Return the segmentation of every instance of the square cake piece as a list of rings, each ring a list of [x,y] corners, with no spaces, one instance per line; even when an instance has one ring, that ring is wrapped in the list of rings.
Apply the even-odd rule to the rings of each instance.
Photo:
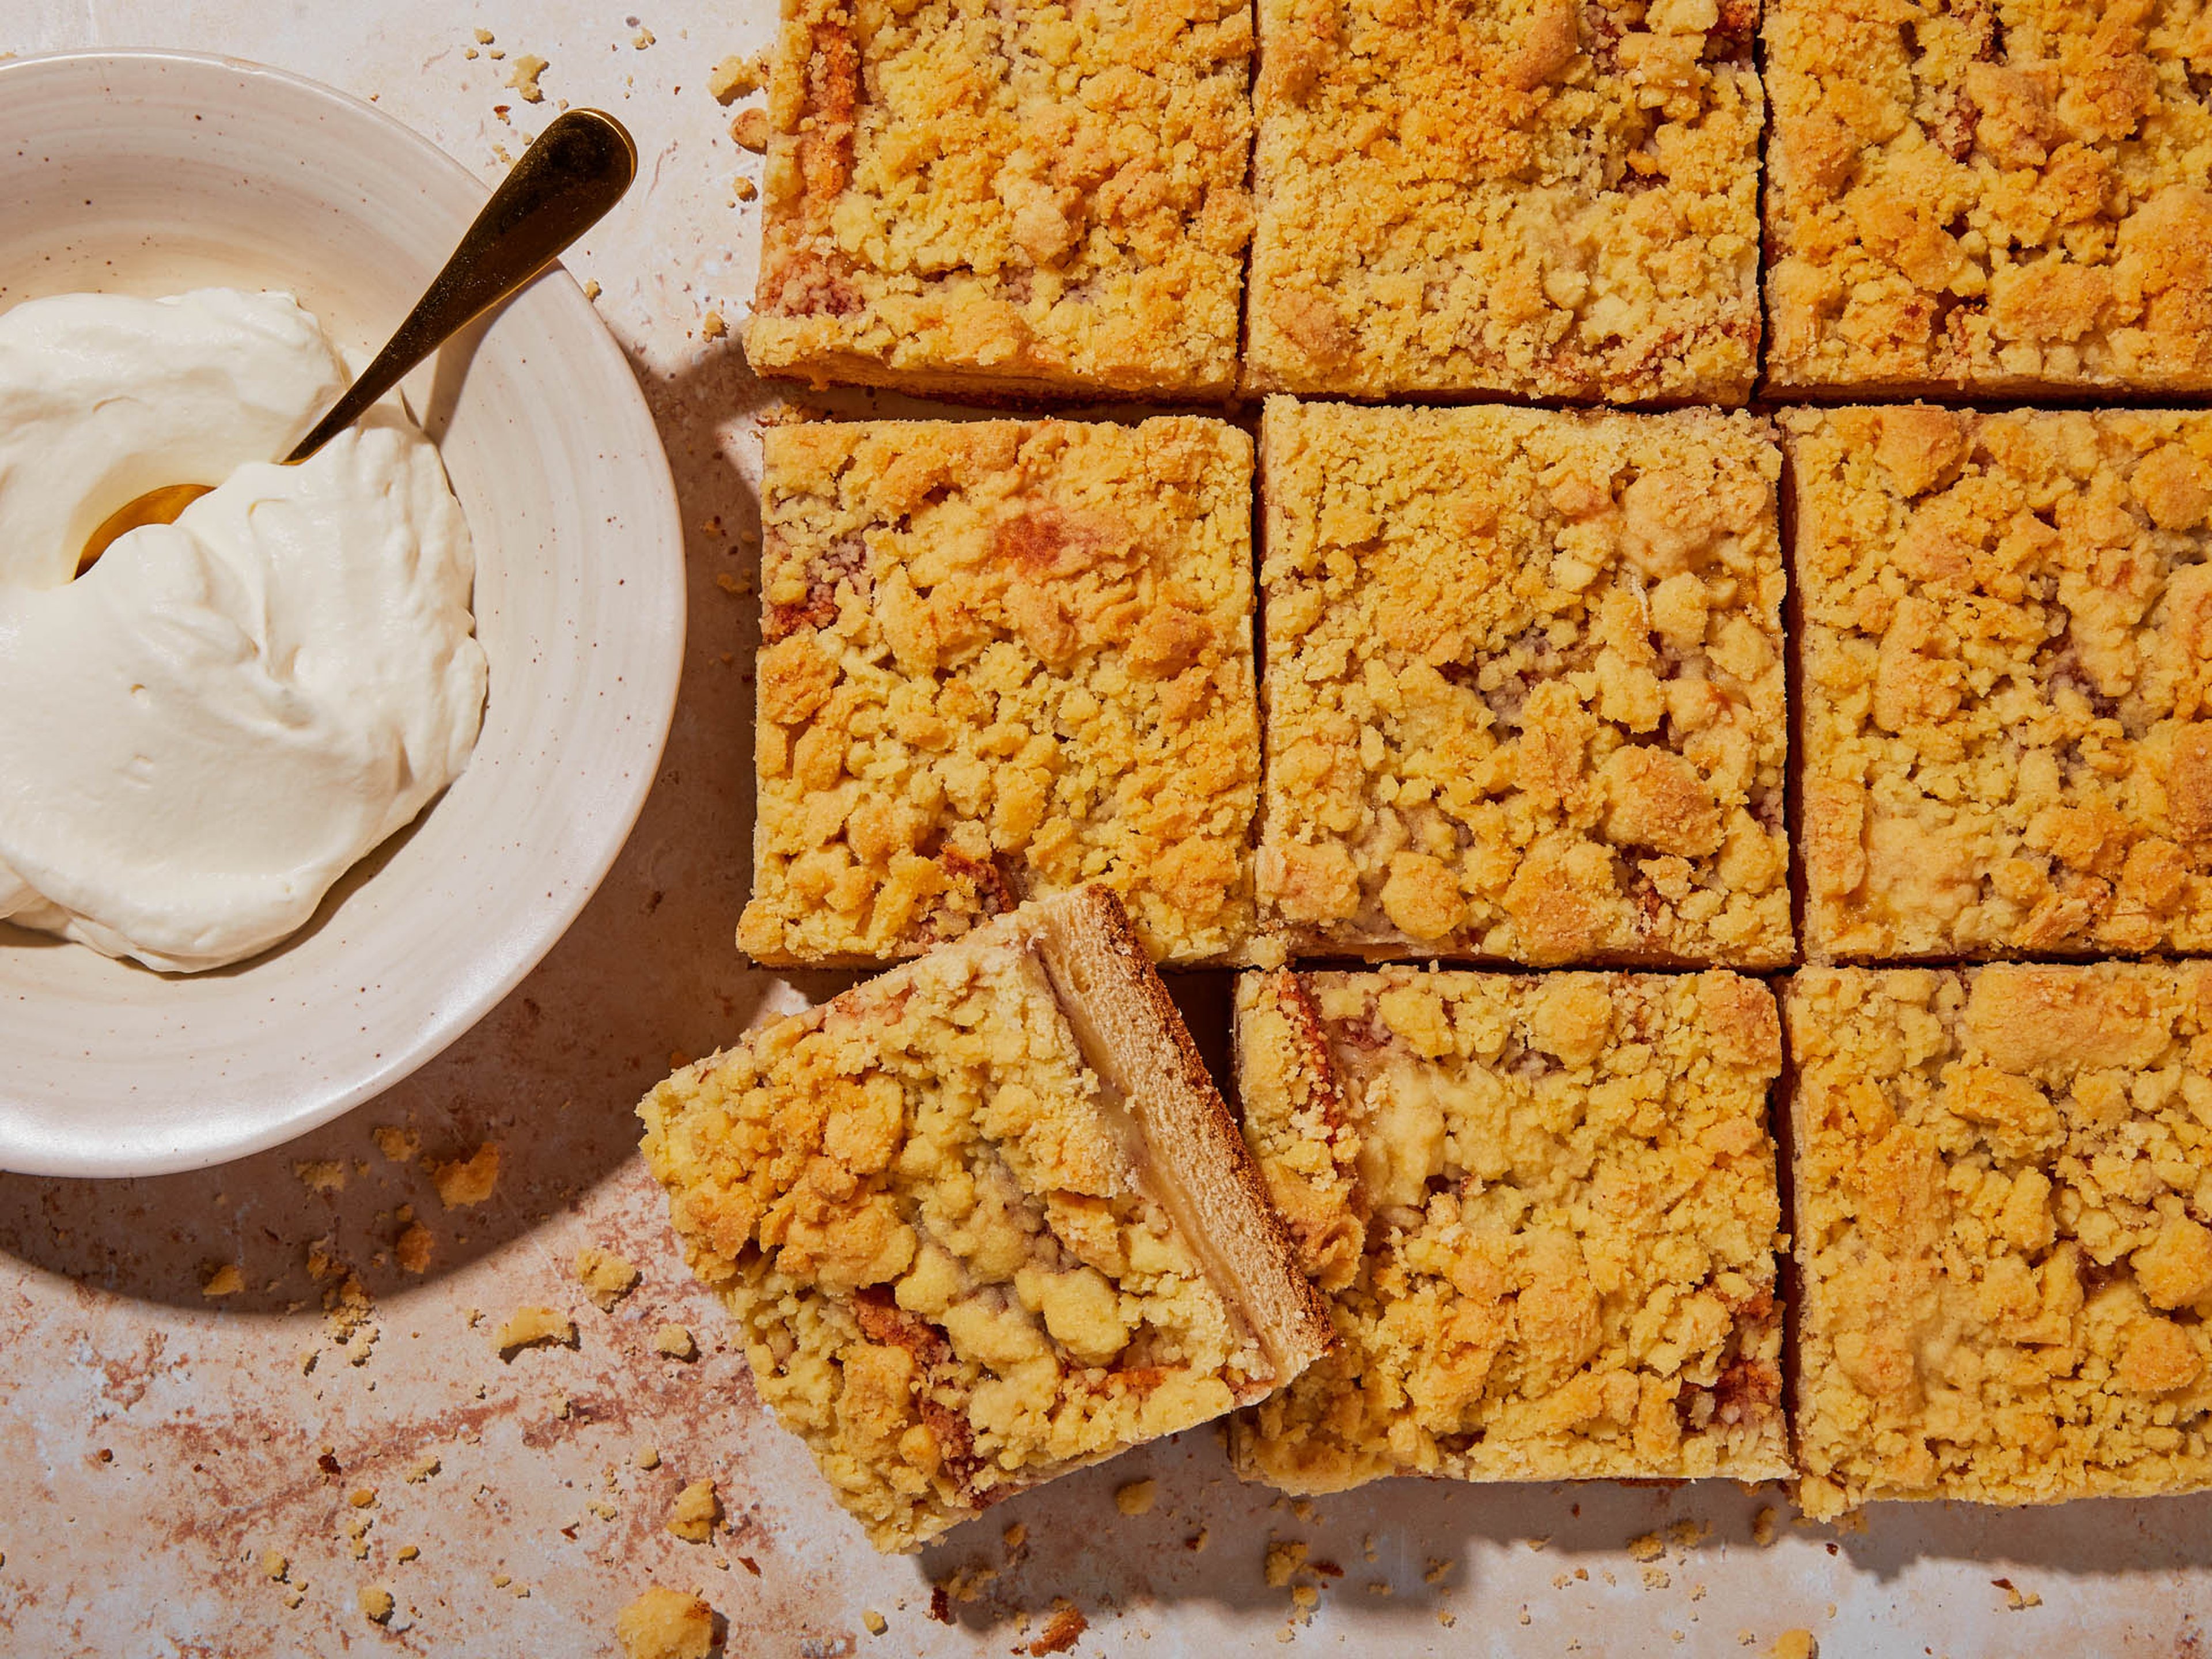
[[[2160,393],[2212,388],[2212,201],[2204,156],[2212,143],[2212,20],[2191,0],[1767,0],[1764,64],[1774,110],[1765,200],[1771,390],[2015,396],[2100,388]]]
[[[1422,392],[1636,402],[1743,402],[1755,378],[1759,343],[1759,145],[1764,105],[1753,55],[1758,0],[1472,0],[1465,5],[1403,7],[1385,0],[1258,0],[1261,54],[1255,175],[1258,210],[1247,325],[1245,387],[1376,398]]]
[[[1693,963],[1764,967],[1788,961],[1792,948],[1784,793],[1787,734],[1780,611],[1784,582],[1774,501],[1781,457],[1764,420],[1704,410],[1646,416],[1470,408],[1426,410],[1309,404],[1270,399],[1262,422],[1267,765],[1258,881],[1269,927],[1301,953],[1441,956],[1534,963]]]
[[[1801,1288],[1796,1399],[1802,1508],[1820,1518],[1881,1498],[1941,1498],[2006,1504],[2179,1492],[2212,1484],[2212,968],[2105,963],[2090,966],[1997,964],[1971,970],[1808,969],[1793,977],[1785,1003],[1794,1072],[1794,1234]]]
[[[1163,416],[1133,428],[1104,423],[898,422],[781,426],[766,433],[755,879],[738,944],[769,964],[853,963],[911,956],[1020,901],[1100,879],[1121,895],[1154,957],[1184,963],[1237,953],[1252,928],[1249,836],[1261,763],[1251,641],[1251,440],[1218,420]]]
[[[925,0],[885,7],[846,0],[787,0],[773,74],[759,278],[744,349],[755,370],[770,375],[890,386],[947,395],[1118,392],[1170,398],[1226,396],[1235,386],[1243,261],[1253,221],[1249,192],[1250,13],[1243,0],[1181,0],[1169,7],[1128,0]]]
[[[2212,415],[2124,412],[1978,414],[1906,405],[1784,414],[1796,501],[1807,951],[1816,960],[2212,948]]]
[[[909,1550],[1002,1497],[1265,1396],[1327,1347],[1328,1323],[1187,1031],[1110,891],[1094,886],[1033,903],[805,1014],[771,1024],[659,1085],[641,1105],[645,1150],[693,1269],[736,1316],[763,1400],[809,1445],[840,1500],[882,1550]]]
[[[1400,969],[1247,975],[1239,982],[1235,1033],[1245,1135],[1310,1275],[1328,1298],[1338,1346],[1285,1389],[1232,1420],[1231,1451],[1238,1472],[1296,1492],[1328,1492],[1390,1474],[1517,1481],[1584,1478],[1777,1477],[1788,1470],[1775,1283],[1779,1207],[1766,1095],[1781,1066],[1774,997],[1761,982],[1729,973],[1497,975]]]

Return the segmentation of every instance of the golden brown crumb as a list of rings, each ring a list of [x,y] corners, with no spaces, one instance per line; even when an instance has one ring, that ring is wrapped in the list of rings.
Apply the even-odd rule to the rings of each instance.
[[[576,1276],[593,1302],[603,1310],[611,1310],[635,1286],[641,1275],[635,1266],[621,1255],[587,1244],[578,1250],[574,1264]]]
[[[396,1553],[396,1559],[402,1563],[410,1562],[419,1559],[421,1553],[419,1547],[410,1543],[401,1546]]]
[[[477,44],[481,46],[492,44],[495,39],[494,32],[480,27],[474,29],[474,37]]]
[[[1753,1543],[1762,1547],[1771,1545],[1777,1534],[1778,1512],[1775,1507],[1763,1504],[1754,1513],[1752,1526],[1752,1536]]]
[[[665,1529],[687,1542],[708,1542],[722,1512],[713,1480],[702,1477],[682,1488],[673,1500]]]
[[[1087,1628],[1087,1620],[1085,1615],[1071,1603],[1062,1599],[1055,1601],[1054,1610],[1038,1637],[1029,1643],[1025,1650],[1034,1659],[1066,1652],[1072,1650]]]
[[[1772,1659],[1817,1659],[1818,1644],[1809,1629],[1799,1627],[1784,1632],[1775,1640],[1769,1650]]]
[[[356,1509],[372,1508],[377,1501],[377,1492],[375,1488],[364,1486],[355,1490],[349,1494],[348,1501],[350,1506]]]
[[[1329,1492],[1394,1473],[1494,1480],[1732,1474],[1749,1480],[1787,1473],[1774,1257],[1780,1214],[1765,1099],[1781,1068],[1778,1013],[1765,986],[1733,973],[1498,975],[1389,967],[1375,971],[1249,974],[1236,989],[1237,1046],[1245,1136],[1310,1278],[1329,1296],[1340,1346],[1273,1396],[1231,1419],[1230,1447],[1238,1470],[1294,1492]]]
[[[498,1143],[487,1140],[465,1159],[426,1162],[426,1166],[445,1208],[449,1209],[482,1203],[491,1196],[497,1184],[501,1155]]]
[[[356,1598],[361,1612],[371,1620],[379,1624],[388,1623],[395,1610],[395,1601],[389,1589],[380,1584],[366,1584],[358,1588]]]
[[[633,1454],[633,1466],[641,1470],[650,1470],[659,1467],[661,1460],[657,1449],[651,1446],[642,1446]]]
[[[538,76],[548,66],[547,59],[534,54],[526,53],[516,58],[510,68],[506,84],[515,90],[524,101],[533,104],[542,102],[544,94],[538,83]]]
[[[1626,1552],[1632,1559],[1640,1562],[1649,1562],[1656,1560],[1663,1553],[1664,1547],[1658,1534],[1655,1532],[1638,1535],[1628,1541]]]
[[[241,1269],[234,1263],[210,1264],[202,1269],[201,1294],[208,1298],[218,1298],[236,1294],[245,1289]]]
[[[725,321],[719,310],[709,309],[704,315],[702,321],[700,332],[702,339],[712,340],[723,337],[727,331]]]
[[[657,1328],[653,1339],[653,1346],[659,1353],[670,1358],[687,1361],[696,1358],[697,1352],[696,1344],[690,1330],[681,1324],[664,1323]]]
[[[621,1611],[617,1621],[617,1635],[627,1659],[705,1659],[714,1642],[714,1613],[708,1604],[700,1597],[656,1585],[648,1588]]]
[[[1012,0],[994,9],[934,0],[869,13],[840,0],[790,0],[775,67],[759,285],[745,350],[755,368],[789,375],[898,385],[922,392],[1055,387],[1221,397],[1234,383],[1243,253],[1249,236],[1248,64],[1252,41],[1249,0],[1180,0],[1171,10]]]
[[[520,1306],[497,1328],[493,1346],[507,1358],[522,1347],[545,1345],[577,1346],[577,1331],[573,1319],[554,1309],[539,1304]]]
[[[733,193],[740,202],[750,202],[755,199],[758,192],[757,185],[750,177],[740,175],[734,179],[732,186]]]
[[[887,1630],[888,1621],[880,1612],[873,1608],[867,1608],[863,1610],[862,1620],[865,1626],[871,1635],[881,1635]]]
[[[380,1125],[372,1129],[371,1137],[382,1156],[392,1162],[404,1164],[415,1158],[420,1152],[420,1135],[414,1128],[395,1125]]]
[[[347,1183],[349,1171],[343,1159],[298,1160],[292,1166],[294,1175],[307,1189],[319,1194],[330,1195],[343,1190]]]
[[[596,301],[603,291],[601,286],[596,279],[587,279],[582,286],[583,295],[588,301]]]
[[[428,1480],[440,1473],[442,1467],[441,1456],[434,1454],[423,1454],[415,1460],[404,1478],[409,1484],[419,1484]]]
[[[1263,1566],[1264,1581],[1269,1588],[1283,1588],[1290,1583],[1293,1576],[1305,1563],[1309,1551],[1308,1544],[1297,1540],[1274,1540],[1266,1547]]]
[[[1785,586],[1775,497],[1782,456],[1764,419],[1696,410],[1656,416],[1496,408],[1377,409],[1276,398],[1262,414],[1267,775],[1256,870],[1264,920],[1304,954],[1441,954],[1549,965],[1639,959],[1777,966],[1792,951],[1784,785],[1787,748],[1781,606]]]
[[[757,67],[750,58],[732,55],[723,58],[714,66],[708,76],[708,89],[718,103],[725,106],[758,89],[759,81]]]
[[[1252,921],[1249,827],[1260,783],[1259,724],[1251,656],[1250,439],[1224,422],[1169,416],[1134,427],[1060,421],[875,422],[778,427],[764,434],[763,619],[756,751],[759,811],[753,896],[740,921],[739,947],[769,964],[876,960],[915,955],[1030,898],[1064,892],[1094,878],[1115,890],[1154,957],[1188,963],[1230,956],[1249,939]]]
[[[264,1576],[271,1581],[282,1582],[289,1576],[289,1564],[287,1556],[279,1550],[270,1547],[264,1551],[260,1559],[260,1567]]]
[[[730,124],[730,136],[741,149],[757,154],[764,153],[769,141],[769,124],[767,112],[759,106],[750,106],[738,112]]]
[[[642,51],[655,44],[655,37],[648,27],[640,27],[631,39],[631,44],[635,49]]]
[[[1126,1516],[1141,1516],[1150,1512],[1155,1501],[1158,1482],[1152,1479],[1145,1479],[1122,1485],[1115,1491],[1114,1498],[1118,1512]]]
[[[1487,390],[1533,397],[1743,401],[1758,364],[1759,143],[1764,110],[1750,38],[1757,5],[1540,0],[1411,9],[1386,0],[1260,0],[1255,166],[1258,206],[1248,302],[1247,388],[1358,396]]]
[[[1796,1409],[1802,1510],[1823,1520],[1879,1498],[1935,1498],[2012,1504],[2183,1492],[2212,1486],[2212,1448],[2201,1419],[2179,1408],[2201,1394],[2212,1365],[2212,1234],[2195,1216],[2212,1179],[2205,1072],[2212,1054],[2212,965],[2106,963],[2086,966],[1999,964],[1971,970],[1803,969],[1790,982],[1788,1024],[1795,1066],[1795,1236],[1802,1291]]]
[[[431,1262],[435,1242],[428,1230],[418,1223],[409,1223],[395,1239],[394,1254],[398,1265],[407,1273],[418,1275],[426,1272]]]

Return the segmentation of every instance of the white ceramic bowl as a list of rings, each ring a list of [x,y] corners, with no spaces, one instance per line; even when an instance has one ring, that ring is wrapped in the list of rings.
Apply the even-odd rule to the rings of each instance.
[[[477,627],[491,665],[483,735],[467,770],[417,823],[339,885],[302,936],[247,964],[196,977],[165,977],[0,924],[0,1170],[58,1175],[140,1175],[211,1164],[283,1141],[386,1090],[465,1032],[539,961],[579,912],[620,850],[654,775],[678,688],[684,623],[681,526],[665,454],[631,370],[571,278],[556,270],[410,381],[410,403],[429,423],[473,534]],[[289,289],[349,350],[373,351],[411,304],[488,194],[467,169],[381,112],[323,86],[237,60],[138,52],[27,58],[0,65],[0,310],[41,295],[93,289],[157,295],[207,284]]]

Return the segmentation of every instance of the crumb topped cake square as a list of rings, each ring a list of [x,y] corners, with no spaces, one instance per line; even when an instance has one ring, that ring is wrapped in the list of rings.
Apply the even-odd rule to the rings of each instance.
[[[1251,440],[1221,421],[1171,416],[1132,426],[1063,422],[895,422],[780,426],[766,433],[755,881],[738,942],[755,959],[775,964],[863,963],[912,956],[1019,902],[1098,879],[1119,892],[1155,958],[1186,963],[1237,954],[1251,933],[1250,834],[1260,761],[1252,644]]]
[[[957,395],[1048,392],[1219,398],[1234,389],[1243,254],[1253,222],[1249,196],[1250,10],[1241,0],[1182,0],[1170,7],[1126,0],[926,0],[886,7],[851,0],[788,0],[773,75],[760,276],[745,355],[758,372],[816,381],[855,381]]]
[[[2121,411],[1986,414],[1897,405],[1784,413],[1796,501],[1796,572],[1801,605],[1802,818],[1807,882],[1806,947],[1816,959],[2206,949],[2212,945],[2212,416]]]
[[[1940,388],[2009,397],[2094,387],[2162,392],[2212,387],[2212,201],[2204,156],[2212,141],[2212,25],[2192,0],[2127,0],[2106,6],[2069,0],[1767,0],[1764,64],[1774,110],[1765,198],[1770,386],[1778,390],[1932,393]]]
[[[1646,415],[1304,404],[1276,397],[1262,418],[1267,774],[1257,873],[1266,927],[1301,953],[1444,956],[1551,965],[1626,961],[1776,965],[1792,951],[1784,798],[1786,728],[1780,609],[1784,585],[1774,501],[1781,458],[1765,421],[1709,410]]]
[[[1095,886],[1036,902],[675,1074],[643,1102],[644,1147],[692,1267],[734,1314],[763,1399],[810,1447],[837,1496],[880,1549],[910,1549],[1014,1492],[1256,1400],[1297,1373],[1328,1344],[1327,1321],[1178,1015],[1109,891]]]
[[[1481,0],[1459,6],[1402,6],[1391,0],[1260,0],[1255,235],[1247,333],[1246,388],[1372,397],[1465,392],[1626,402],[1743,402],[1757,370],[1760,87],[1753,59],[1757,0]]]
[[[2090,966],[1997,964],[1971,970],[1808,969],[1793,977],[1785,1000],[1795,1086],[1794,1233],[1802,1291],[1796,1407],[1802,1509],[1822,1518],[1879,1498],[1944,1498],[2005,1504],[2178,1492],[2212,1485],[2212,968],[2106,963]]]
[[[1489,1480],[1720,1476],[1759,1480],[1787,1472],[1775,1275],[1779,1208],[1765,1097],[1780,1068],[1780,1035],[1772,994],[1759,981],[1723,971],[1689,975],[1571,973],[1509,975],[1397,968],[1366,972],[1268,972],[1240,979],[1235,1028],[1244,1133],[1310,1275],[1328,1299],[1339,1346],[1285,1389],[1232,1420],[1231,1450],[1239,1473],[1298,1492],[1328,1492],[1401,1473]]]

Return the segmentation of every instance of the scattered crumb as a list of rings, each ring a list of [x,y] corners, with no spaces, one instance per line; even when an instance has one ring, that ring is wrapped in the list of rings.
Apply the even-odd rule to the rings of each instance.
[[[501,1152],[496,1142],[486,1141],[465,1159],[426,1162],[426,1166],[445,1208],[451,1209],[481,1203],[490,1197],[497,1184]]]
[[[480,27],[474,30],[474,39],[480,45],[490,45],[495,38],[492,31]]]
[[[391,1161],[402,1164],[412,1161],[420,1152],[420,1136],[414,1129],[397,1125],[380,1125],[371,1129],[371,1138],[383,1157]]]
[[[399,1233],[394,1243],[394,1253],[399,1266],[409,1273],[419,1275],[426,1272],[431,1261],[434,1245],[433,1235],[420,1224],[410,1222]]]
[[[1299,1613],[1310,1613],[1318,1603],[1320,1594],[1318,1586],[1303,1583],[1291,1586],[1291,1595],[1293,1606]]]
[[[587,279],[583,285],[582,291],[586,301],[595,301],[600,295],[603,291],[599,283],[594,279]]]
[[[244,1287],[242,1273],[235,1263],[210,1263],[202,1269],[201,1292],[204,1297],[218,1298],[239,1293]]]
[[[623,1609],[617,1620],[616,1634],[627,1659],[705,1659],[714,1644],[714,1614],[708,1603],[696,1596],[657,1585],[651,1586]]]
[[[987,1587],[999,1577],[997,1570],[983,1564],[976,1563],[957,1569],[937,1586],[952,1601],[966,1604],[976,1601]]]
[[[589,1245],[580,1248],[575,1259],[575,1275],[594,1303],[603,1310],[610,1310],[635,1287],[641,1278],[637,1268],[623,1256]]]
[[[1116,1489],[1114,1497],[1116,1508],[1122,1516],[1133,1517],[1147,1515],[1153,1507],[1157,1492],[1157,1480],[1148,1478],[1126,1484]]]
[[[649,28],[641,26],[632,38],[631,44],[635,49],[641,51],[654,46],[656,38]]]
[[[1640,1569],[1642,1580],[1645,1589],[1663,1589],[1668,1588],[1671,1582],[1669,1574],[1665,1569],[1654,1564],[1646,1564]]]
[[[1817,1659],[1818,1644],[1812,1632],[1808,1629],[1801,1627],[1785,1631],[1778,1637],[1769,1650],[1771,1659]]]
[[[1194,1553],[1203,1552],[1210,1544],[1210,1528],[1202,1525],[1199,1530],[1184,1540],[1184,1548]]]
[[[750,106],[740,112],[731,123],[730,135],[740,148],[755,154],[763,153],[768,143],[769,125],[766,111],[759,106]]]
[[[864,1626],[871,1635],[883,1635],[888,1627],[888,1621],[880,1612],[872,1607],[863,1610],[862,1620]]]
[[[1666,1532],[1668,1542],[1675,1548],[1685,1550],[1696,1547],[1711,1530],[1709,1524],[1695,1519],[1685,1518],[1671,1523]]]
[[[374,1507],[377,1500],[376,1488],[365,1486],[356,1489],[349,1494],[348,1501],[351,1507],[357,1509]]]
[[[757,90],[760,82],[751,60],[733,55],[722,59],[709,71],[708,88],[718,103],[726,106]]]
[[[272,1582],[282,1582],[288,1577],[289,1567],[289,1559],[283,1553],[272,1547],[264,1550],[260,1559],[260,1567],[264,1576]]]
[[[1762,1506],[1754,1512],[1752,1526],[1752,1538],[1755,1545],[1764,1547],[1771,1544],[1777,1533],[1778,1510],[1772,1506]]]
[[[2008,1577],[1991,1580],[1993,1586],[2002,1589],[2006,1595],[2008,1609],[2015,1612],[2042,1605],[2040,1595],[2032,1591],[2024,1592],[2015,1587]]]
[[[1369,1595],[1382,1597],[1388,1597],[1393,1594],[1393,1588],[1387,1580],[1377,1579],[1369,1581],[1364,1587]]]
[[[1317,1514],[1316,1507],[1310,1500],[1301,1498],[1291,1499],[1290,1506],[1295,1516],[1302,1522],[1310,1522],[1314,1521]]]
[[[1079,1610],[1064,1600],[1055,1601],[1054,1610],[1040,1635],[1028,1644],[1026,1651],[1034,1659],[1043,1659],[1044,1656],[1066,1652],[1073,1649],[1087,1627],[1087,1620]]]
[[[1423,1574],[1425,1583],[1432,1585],[1440,1584],[1449,1573],[1452,1564],[1445,1559],[1431,1558],[1428,1562]]]
[[[297,1160],[292,1166],[294,1176],[310,1191],[326,1195],[343,1191],[347,1184],[348,1172],[345,1164],[340,1159]]]
[[[1437,1612],[1436,1617],[1439,1625],[1446,1628],[1449,1628],[1455,1626],[1456,1622],[1455,1616],[1449,1610],[1439,1608]]]
[[[1639,1535],[1631,1540],[1626,1546],[1626,1552],[1632,1559],[1640,1562],[1650,1562],[1656,1559],[1663,1553],[1664,1547],[1660,1536],[1656,1531]]]
[[[723,337],[727,332],[726,321],[718,309],[709,309],[705,314],[702,321],[700,332],[702,339],[712,340]]]
[[[750,178],[740,175],[733,181],[732,191],[740,202],[750,202],[757,196],[757,187]]]
[[[578,1340],[574,1321],[554,1309],[540,1305],[526,1305],[518,1307],[497,1329],[493,1344],[504,1358],[522,1347],[551,1344],[575,1346]]]
[[[661,1461],[657,1449],[652,1446],[645,1446],[638,1449],[632,1459],[634,1466],[640,1470],[650,1470],[659,1467]]]
[[[402,1563],[411,1562],[420,1558],[420,1547],[411,1543],[400,1546],[396,1553],[397,1559]]]
[[[1305,1563],[1309,1547],[1304,1542],[1293,1540],[1270,1540],[1267,1548],[1264,1563],[1265,1583],[1271,1588],[1283,1588],[1289,1583],[1293,1575]]]
[[[419,1484],[439,1474],[442,1467],[441,1458],[435,1454],[426,1454],[417,1458],[404,1478],[409,1484]]]
[[[665,1528],[671,1534],[687,1541],[700,1543],[708,1541],[722,1512],[712,1479],[701,1478],[686,1486],[675,1496]]]
[[[517,58],[511,67],[505,84],[514,89],[524,101],[533,104],[542,102],[544,95],[538,83],[538,76],[549,66],[546,59],[535,54],[525,53]]]
[[[1003,1531],[1002,1540],[1009,1556],[1019,1555],[1026,1547],[1027,1530],[1025,1523],[1015,1522],[1007,1526]]]
[[[696,1357],[697,1351],[693,1337],[686,1327],[673,1323],[664,1323],[656,1329],[653,1346],[663,1355],[681,1360],[690,1360]]]
[[[394,1598],[389,1589],[379,1584],[364,1584],[358,1589],[356,1599],[362,1613],[371,1620],[380,1625],[387,1623],[392,1616],[395,1607]]]
[[[465,59],[474,60],[479,57],[479,52],[474,46],[465,48],[464,54]]]

